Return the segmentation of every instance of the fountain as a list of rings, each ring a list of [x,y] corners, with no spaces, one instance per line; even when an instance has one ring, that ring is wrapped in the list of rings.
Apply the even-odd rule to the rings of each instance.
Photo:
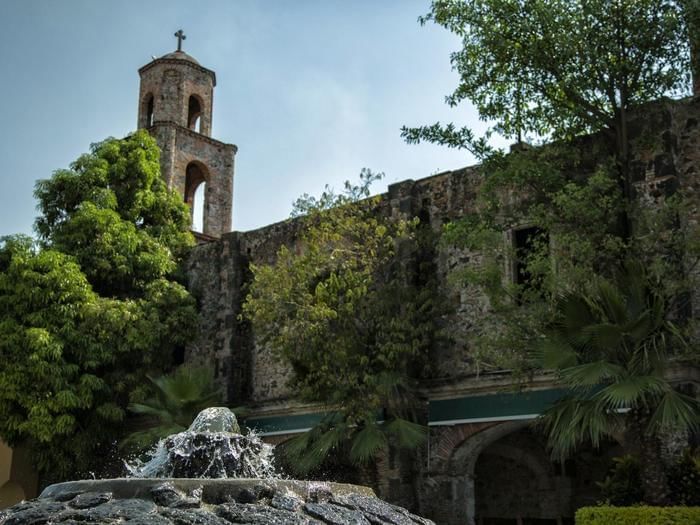
[[[253,434],[242,436],[234,414],[228,408],[208,408],[200,413],[188,430],[162,439],[152,453],[149,462],[135,461],[127,465],[129,478],[73,481],[48,486],[35,500],[23,502],[0,512],[0,525],[24,525],[63,524],[68,525],[128,523],[132,525],[228,525],[232,523],[260,525],[268,524],[285,525],[320,524],[343,525],[432,525],[431,521],[419,517],[377,498],[370,488],[346,484],[282,479],[275,477],[272,465],[272,447]]]

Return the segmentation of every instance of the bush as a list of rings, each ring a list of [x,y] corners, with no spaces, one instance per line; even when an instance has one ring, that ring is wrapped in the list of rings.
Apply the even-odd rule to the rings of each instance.
[[[575,525],[700,525],[700,507],[653,507],[647,506],[625,507],[601,506],[597,507],[582,507],[576,513]]]
[[[604,481],[597,483],[601,490],[601,495],[605,504],[616,506],[629,506],[642,502],[643,496],[643,491],[641,481],[641,469],[639,461],[635,456],[629,455],[613,458],[614,466],[606,477]]]

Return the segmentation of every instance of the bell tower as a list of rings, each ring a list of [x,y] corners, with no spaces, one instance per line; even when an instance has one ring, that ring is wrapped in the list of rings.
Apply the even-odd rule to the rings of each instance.
[[[214,72],[202,66],[193,57],[182,51],[182,42],[186,37],[180,29],[175,35],[178,39],[178,49],[154,60],[139,69],[140,81],[138,129],[146,128],[156,140],[161,150],[161,173],[169,188],[176,190],[191,207],[194,213],[196,195],[203,194],[202,210],[202,226],[201,237],[219,237],[224,233],[231,231],[231,222],[234,168],[234,159],[237,149],[235,145],[221,142],[211,137],[213,94],[217,79]],[[202,184],[204,192],[197,192]]]

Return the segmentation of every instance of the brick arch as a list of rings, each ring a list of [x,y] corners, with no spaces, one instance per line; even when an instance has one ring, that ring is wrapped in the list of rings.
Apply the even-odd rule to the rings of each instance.
[[[475,492],[474,473],[477,460],[482,451],[497,440],[509,434],[525,428],[529,425],[529,420],[516,420],[518,421],[466,423],[443,428],[438,440],[430,447],[435,451],[431,457],[438,463],[443,475],[450,480],[451,490],[453,495],[450,503],[450,523],[466,523],[470,525],[474,525],[475,511]]]

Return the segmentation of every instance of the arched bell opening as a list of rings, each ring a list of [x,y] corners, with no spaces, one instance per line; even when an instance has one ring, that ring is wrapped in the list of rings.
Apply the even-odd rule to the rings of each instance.
[[[193,231],[201,233],[205,233],[205,213],[207,204],[206,199],[206,188],[208,176],[208,172],[205,166],[199,162],[192,162],[187,165],[186,171],[185,188],[184,196],[185,202],[190,206],[191,212],[191,222]]]
[[[203,109],[203,105],[202,101],[199,97],[195,95],[191,95],[189,98],[188,107],[188,115],[187,124],[188,128],[201,134],[201,120]]]
[[[142,127],[148,128],[154,125],[154,97],[152,93],[148,93],[144,98],[142,102],[142,108],[141,112],[142,116]]]

